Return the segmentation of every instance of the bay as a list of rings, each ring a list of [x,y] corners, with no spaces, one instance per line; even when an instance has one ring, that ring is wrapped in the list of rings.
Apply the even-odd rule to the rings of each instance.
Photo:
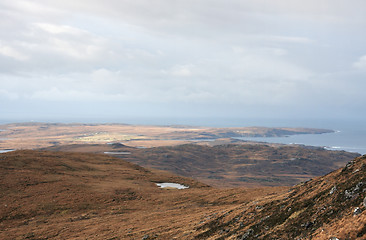
[[[366,154],[366,130],[364,126],[355,125],[351,126],[339,126],[332,130],[336,130],[334,133],[318,134],[308,134],[294,135],[282,137],[253,137],[239,138],[239,139],[248,141],[265,142],[271,143],[292,144],[300,144],[312,146],[316,146],[323,147],[330,150],[342,150],[352,152],[356,152],[362,154]]]

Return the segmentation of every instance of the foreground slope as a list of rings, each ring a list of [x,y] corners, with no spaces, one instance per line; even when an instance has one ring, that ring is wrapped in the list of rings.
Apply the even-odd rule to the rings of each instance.
[[[255,203],[251,205],[242,205],[228,214],[220,216],[202,225],[196,229],[202,232],[194,237],[197,239],[327,239],[366,239],[366,154],[365,156],[357,158],[347,164],[347,166],[322,177],[317,178],[300,185],[295,186],[291,191],[280,199]]]
[[[0,154],[0,239],[137,239],[158,237],[158,239],[191,239],[196,232],[195,228],[200,224],[214,217],[225,213],[230,209],[257,199],[268,198],[280,192],[284,192],[288,188],[236,189],[215,189],[191,179],[177,176],[163,171],[143,168],[139,166],[111,156],[98,154],[54,152],[25,150]],[[155,184],[159,182],[171,182],[178,183],[191,187],[183,190],[172,190],[160,189]]]
[[[0,154],[0,239],[193,239],[336,239],[366,239],[366,156],[356,158],[344,167],[325,176],[319,177],[291,188],[229,189],[216,189],[188,178],[179,177],[166,172],[143,168],[114,157],[98,154],[34,151],[28,150]],[[157,189],[156,182],[175,182],[190,186],[190,189],[178,190]]]

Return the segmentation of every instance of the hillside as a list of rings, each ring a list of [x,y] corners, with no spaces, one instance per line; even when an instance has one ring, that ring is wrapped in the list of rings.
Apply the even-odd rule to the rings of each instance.
[[[146,169],[111,156],[98,154],[53,152],[24,150],[0,154],[0,239],[133,239],[142,239],[145,235],[153,236],[157,235],[161,239],[185,239],[198,224],[209,216],[214,216],[229,208],[257,199],[265,198],[276,193],[286,191],[286,188],[263,188],[254,190],[246,189],[215,189],[191,179],[177,176],[166,172],[150,169]],[[156,184],[163,182],[180,183],[190,188],[182,190],[170,190],[158,188]]]
[[[37,151],[26,150],[0,154],[0,239],[183,239],[345,239],[366,239],[366,156],[360,157],[351,161],[344,167],[329,174],[289,188],[285,187],[248,189],[216,189],[188,178],[179,177],[166,172],[143,168],[114,157],[98,154]],[[183,190],[173,190],[161,189],[156,186],[156,182],[175,182],[191,187]]]
[[[145,148],[134,148],[126,146],[122,144],[109,144],[99,145],[96,144],[92,145],[76,145],[58,146],[47,148],[47,150],[58,151],[84,152],[101,153],[106,152],[125,160],[146,167],[164,170],[183,176],[190,177],[210,185],[218,187],[241,187],[276,186],[291,186],[314,177],[326,174],[346,164],[349,160],[359,156],[359,154],[340,151],[331,151],[320,148],[291,145],[244,144],[229,144],[212,146],[192,144],[165,147]]]
[[[219,216],[213,219],[197,228],[201,233],[195,235],[195,239],[315,239],[366,239],[366,155],[352,160],[344,167],[325,176],[317,178],[300,185],[293,187],[289,193],[284,195],[281,199],[273,201],[252,203],[252,205],[242,205],[228,214]]]

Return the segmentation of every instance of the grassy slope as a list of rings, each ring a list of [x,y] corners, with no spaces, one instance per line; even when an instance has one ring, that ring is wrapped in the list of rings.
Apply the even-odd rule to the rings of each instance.
[[[336,237],[339,239],[366,239],[366,156],[362,156],[352,161],[345,167],[326,175],[296,186],[287,194],[280,199],[268,202],[264,204],[259,203],[252,206],[242,205],[223,218],[215,218],[199,227],[202,232],[194,237],[197,239],[315,239],[326,240]],[[354,209],[358,208],[363,212],[354,216]]]
[[[153,236],[157,235],[161,239],[170,239],[174,237],[182,239],[192,235],[196,226],[240,204],[244,204],[257,199],[265,198],[279,192],[285,191],[287,188],[265,188],[253,190],[247,189],[215,189],[191,179],[176,176],[166,172],[144,168],[110,156],[95,154],[36,151],[27,150],[0,154],[0,239],[72,239],[140,239],[146,235]],[[188,190],[166,190],[157,188],[155,182],[175,182],[190,186]]]
[[[363,203],[366,197],[366,156],[357,158],[344,167],[329,174],[291,188],[231,189],[216,189],[188,178],[176,176],[166,172],[143,168],[114,157],[96,154],[37,151],[26,150],[0,154],[0,239],[143,239],[221,239],[322,239],[327,240],[334,236],[340,239],[366,239],[366,209]],[[186,190],[166,190],[157,188],[154,182],[176,182],[191,186]],[[355,216],[353,212],[357,206],[363,212]]]

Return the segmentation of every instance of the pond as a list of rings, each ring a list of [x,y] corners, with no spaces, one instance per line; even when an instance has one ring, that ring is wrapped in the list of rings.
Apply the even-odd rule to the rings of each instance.
[[[104,152],[104,154],[115,155],[128,155],[132,153],[130,152]]]
[[[177,189],[186,189],[190,187],[186,186],[176,183],[157,183],[155,184],[161,188],[165,188],[172,189],[170,188]]]
[[[0,153],[5,153],[13,151],[16,151],[13,149],[3,149],[5,150],[0,150]]]

